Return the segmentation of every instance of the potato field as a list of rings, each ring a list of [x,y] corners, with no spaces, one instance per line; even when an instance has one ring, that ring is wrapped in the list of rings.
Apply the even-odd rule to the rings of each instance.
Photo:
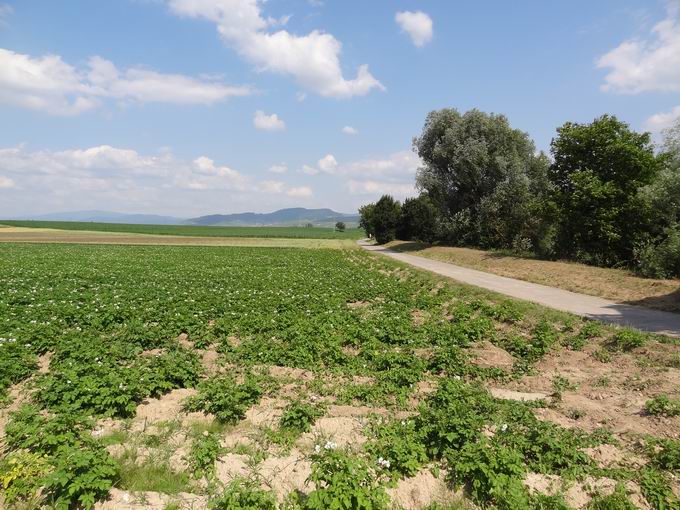
[[[677,509],[680,468],[680,346],[631,330],[612,328],[433,277],[356,249],[329,249],[37,244],[0,244],[0,504],[10,508],[68,508],[358,509],[626,509],[630,508]]]

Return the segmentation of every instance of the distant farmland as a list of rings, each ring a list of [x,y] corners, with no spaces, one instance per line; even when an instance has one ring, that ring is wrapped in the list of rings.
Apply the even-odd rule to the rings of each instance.
[[[123,224],[88,222],[29,221],[20,221],[0,220],[0,224],[19,227],[59,229],[64,230],[133,233],[163,235],[213,237],[279,238],[322,239],[358,239],[364,236],[363,231],[359,229],[348,229],[344,232],[336,232],[333,228],[311,227],[273,227],[206,226],[166,225],[151,225]]]

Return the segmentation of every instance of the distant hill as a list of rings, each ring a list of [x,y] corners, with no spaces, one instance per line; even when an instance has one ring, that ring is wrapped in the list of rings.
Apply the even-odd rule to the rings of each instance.
[[[268,213],[258,213],[218,214],[198,217],[187,220],[187,224],[209,226],[300,226],[310,223],[316,226],[332,226],[339,221],[345,222],[348,227],[355,226],[359,220],[359,215],[344,214],[325,208],[321,209],[290,208]]]
[[[61,221],[84,222],[109,223],[140,224],[171,225],[183,224],[185,220],[181,218],[149,214],[129,214],[106,211],[91,210],[89,211],[79,211],[55,213],[43,215],[20,217],[14,219],[41,221]]]
[[[171,225],[228,226],[303,226],[309,223],[319,227],[333,227],[337,221],[344,221],[348,228],[357,226],[359,219],[358,215],[340,213],[327,208],[320,209],[288,208],[269,213],[253,213],[219,214],[209,215],[188,219],[168,216],[145,214],[129,214],[97,210],[65,212],[42,215],[17,217],[15,220],[83,222],[127,224]]]

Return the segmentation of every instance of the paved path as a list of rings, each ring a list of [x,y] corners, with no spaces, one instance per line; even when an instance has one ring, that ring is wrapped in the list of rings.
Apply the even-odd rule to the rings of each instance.
[[[408,264],[472,285],[500,293],[585,317],[619,325],[631,326],[644,331],[680,338],[680,314],[654,310],[632,305],[615,303],[601,298],[572,292],[542,285],[504,277],[422,257],[396,252],[380,246],[372,245],[363,240],[358,243],[366,250],[379,253]]]

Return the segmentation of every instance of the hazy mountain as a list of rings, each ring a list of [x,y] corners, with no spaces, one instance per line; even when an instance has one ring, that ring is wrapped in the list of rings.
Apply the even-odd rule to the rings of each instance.
[[[219,214],[203,216],[186,220],[188,224],[208,226],[212,225],[255,226],[295,226],[310,223],[316,226],[332,226],[338,221],[342,221],[351,226],[359,221],[359,215],[344,214],[326,208],[322,209],[288,208],[269,213],[257,213]]]
[[[105,211],[90,210],[92,211],[79,211],[55,213],[35,216],[17,218],[15,219],[42,221],[63,221],[86,222],[113,223],[170,225],[184,223],[184,219],[166,216],[147,214],[129,214]]]
[[[96,210],[65,212],[13,218],[19,220],[90,222],[109,223],[172,225],[186,224],[191,225],[215,226],[302,226],[310,223],[316,226],[332,227],[337,221],[344,221],[348,227],[356,226],[360,216],[341,213],[326,208],[322,209],[288,208],[269,213],[253,213],[219,214],[209,215],[188,219],[167,216],[144,214],[130,214]]]

